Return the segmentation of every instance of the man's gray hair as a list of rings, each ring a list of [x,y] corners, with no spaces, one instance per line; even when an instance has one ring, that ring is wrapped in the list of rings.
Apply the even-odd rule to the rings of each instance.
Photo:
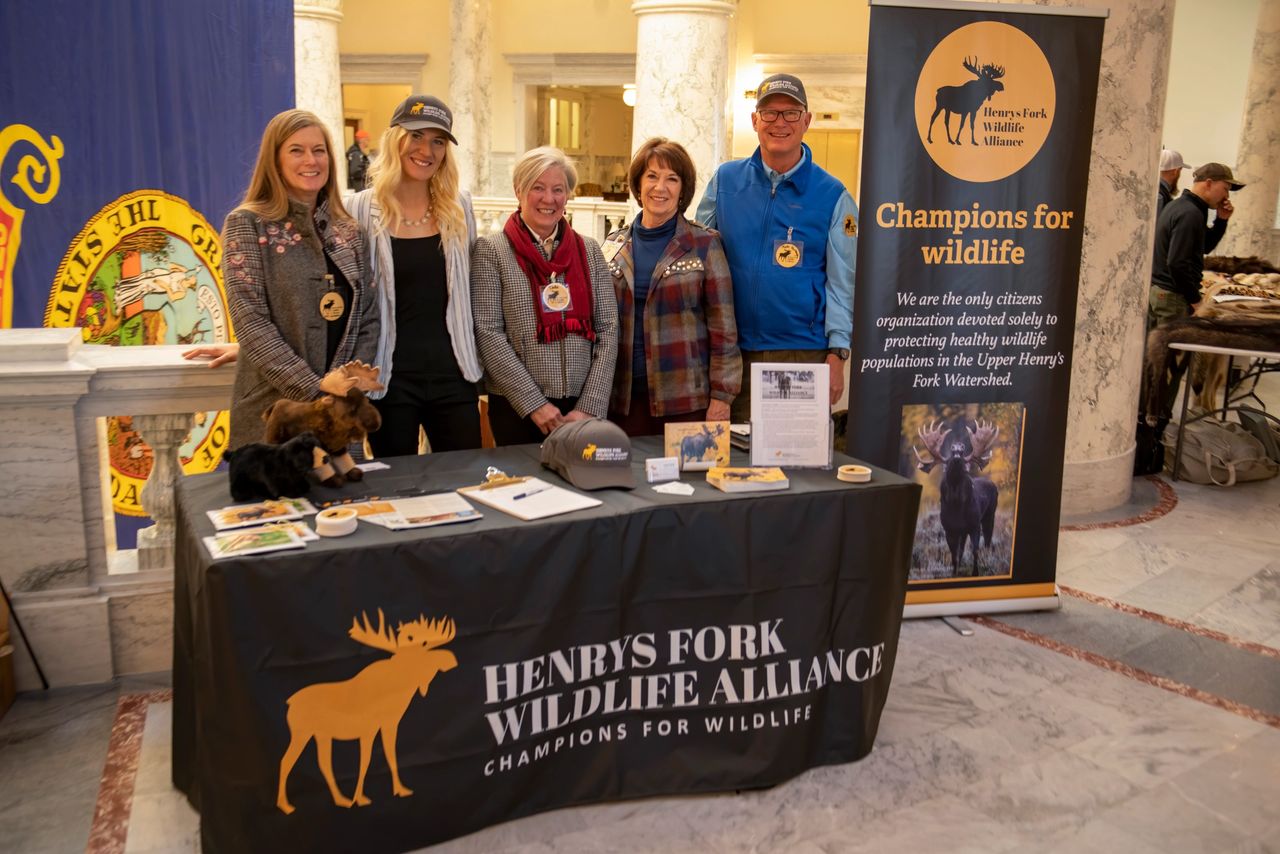
[[[563,151],[556,147],[544,146],[529,150],[518,160],[513,169],[513,187],[517,198],[523,197],[536,180],[550,168],[557,167],[563,171],[568,189],[572,193],[578,181],[576,168]]]

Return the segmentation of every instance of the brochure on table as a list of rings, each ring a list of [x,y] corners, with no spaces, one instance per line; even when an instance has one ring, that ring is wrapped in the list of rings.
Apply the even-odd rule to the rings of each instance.
[[[829,468],[832,464],[832,432],[829,399],[829,367],[826,363],[808,364],[762,362],[751,365],[751,401],[750,458],[752,466],[771,466]]]

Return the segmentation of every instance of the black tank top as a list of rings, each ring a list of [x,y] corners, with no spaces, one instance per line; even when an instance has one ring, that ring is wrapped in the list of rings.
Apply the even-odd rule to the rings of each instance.
[[[420,238],[392,238],[392,256],[394,265],[396,338],[392,366],[392,379],[401,374],[456,377],[460,376],[446,324],[448,294],[445,263],[440,235]]]

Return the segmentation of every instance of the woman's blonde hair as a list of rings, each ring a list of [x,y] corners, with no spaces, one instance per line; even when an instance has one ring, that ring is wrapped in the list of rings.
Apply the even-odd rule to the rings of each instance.
[[[382,134],[379,151],[369,169],[370,181],[374,195],[381,209],[381,227],[388,231],[395,229],[404,219],[403,212],[394,192],[402,180],[401,154],[412,132],[393,124]],[[459,197],[459,174],[450,146],[446,144],[444,156],[435,172],[427,182],[431,208],[440,230],[442,246],[466,245],[469,238],[465,216]]]
[[[318,194],[317,201],[327,201],[330,216],[336,219],[351,219],[341,201],[336,168],[336,154],[328,131],[317,115],[308,111],[293,109],[279,113],[270,120],[264,131],[257,159],[247,191],[238,209],[249,211],[268,220],[280,220],[287,216],[289,205],[288,187],[279,167],[279,153],[285,142],[295,133],[309,127],[318,127],[322,133],[328,155],[328,175],[325,185]]]
[[[523,196],[539,177],[550,168],[557,167],[563,170],[570,195],[577,185],[578,175],[575,167],[562,150],[554,147],[546,146],[529,150],[516,163],[513,170],[513,188],[518,199]]]

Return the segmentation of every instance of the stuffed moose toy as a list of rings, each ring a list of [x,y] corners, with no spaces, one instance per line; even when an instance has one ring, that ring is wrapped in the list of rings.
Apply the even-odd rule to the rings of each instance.
[[[279,444],[307,432],[313,433],[330,459],[315,466],[314,473],[324,486],[339,487],[345,482],[362,480],[363,473],[355,464],[348,450],[350,443],[363,441],[367,433],[376,431],[381,425],[380,415],[364,393],[385,388],[378,381],[379,369],[357,361],[333,370],[322,379],[321,390],[330,392],[315,400],[304,402],[282,399],[275,402],[262,414],[266,425],[265,438],[268,443]]]

